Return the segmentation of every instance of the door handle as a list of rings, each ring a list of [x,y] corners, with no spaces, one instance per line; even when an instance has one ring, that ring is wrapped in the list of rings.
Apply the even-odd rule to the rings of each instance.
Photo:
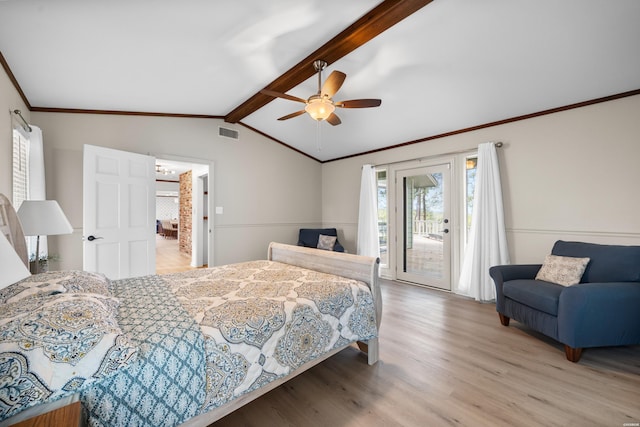
[[[449,234],[449,229],[445,228],[444,230],[443,228],[443,233],[447,234],[448,232]]]
[[[98,239],[104,239],[101,237],[96,237],[92,235],[91,235],[87,237],[87,240],[91,242]]]

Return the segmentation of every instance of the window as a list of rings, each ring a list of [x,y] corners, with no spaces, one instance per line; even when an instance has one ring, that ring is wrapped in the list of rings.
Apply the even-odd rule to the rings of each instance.
[[[13,150],[12,173],[12,204],[17,212],[22,202],[29,199],[30,153],[30,139],[19,129],[13,129]],[[35,260],[36,244],[36,236],[26,236],[27,252],[31,260]],[[46,237],[40,240],[40,252],[41,256],[47,254]]]
[[[380,169],[376,170],[377,184],[377,196],[378,228],[381,266],[388,266],[388,200],[387,169]]]
[[[19,130],[15,129],[13,131],[13,172],[12,176],[13,182],[12,190],[13,196],[12,202],[15,209],[17,210],[24,200],[28,199],[29,189],[29,141]]]
[[[475,181],[477,169],[477,154],[472,157],[466,157],[465,178],[465,214],[466,218],[465,243],[468,242],[468,238],[471,226],[473,211],[473,206],[475,186]]]

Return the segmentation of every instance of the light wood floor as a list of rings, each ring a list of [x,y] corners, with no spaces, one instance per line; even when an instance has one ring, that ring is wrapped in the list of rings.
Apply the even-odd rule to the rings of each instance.
[[[191,258],[190,256],[179,251],[178,239],[168,239],[156,234],[156,274],[163,274],[189,270],[195,268],[190,266]]]
[[[596,349],[586,349],[577,365],[566,360],[562,346],[512,321],[510,327],[501,327],[493,304],[482,304],[447,293],[383,280],[382,287],[384,310],[380,335],[380,361],[373,367],[366,365],[366,358],[354,348],[349,348],[217,422],[212,426],[296,426],[313,427],[368,426],[619,426],[640,422],[640,346]]]

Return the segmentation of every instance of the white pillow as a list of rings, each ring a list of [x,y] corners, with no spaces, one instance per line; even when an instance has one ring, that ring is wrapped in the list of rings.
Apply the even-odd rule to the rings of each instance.
[[[591,258],[586,258],[568,257],[552,255],[547,255],[541,268],[534,279],[541,280],[565,286],[571,286],[579,283],[588,263]]]
[[[3,233],[0,233],[0,273],[0,290],[10,285],[30,276],[31,274]]]
[[[324,235],[320,234],[319,237],[317,248],[320,249],[332,251],[335,245],[337,238],[336,236],[332,236]]]

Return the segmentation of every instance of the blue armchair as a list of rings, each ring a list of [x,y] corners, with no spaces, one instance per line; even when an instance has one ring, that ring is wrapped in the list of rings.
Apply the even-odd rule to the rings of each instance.
[[[340,252],[344,252],[344,248],[339,242],[337,238],[337,232],[336,228],[325,228],[323,229],[299,229],[299,235],[297,245],[306,247],[317,248],[318,243],[320,235],[336,236],[336,241],[333,248],[333,251]]]
[[[511,318],[564,344],[567,359],[573,362],[579,361],[583,348],[640,344],[640,246],[599,245],[590,243],[557,241],[552,250],[552,255],[591,258],[578,285],[566,286],[534,279],[542,265],[516,265],[494,266],[489,270],[496,287],[496,308],[502,325],[508,326]]]

